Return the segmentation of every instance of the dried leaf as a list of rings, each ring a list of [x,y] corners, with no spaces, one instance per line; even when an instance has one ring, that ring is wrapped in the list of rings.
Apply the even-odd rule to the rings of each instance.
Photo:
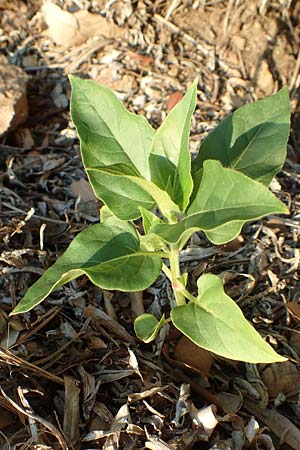
[[[258,422],[256,421],[254,417],[251,417],[251,418],[246,427],[245,428],[245,435],[250,445],[252,445],[255,438],[256,437],[260,427],[259,426]]]
[[[98,201],[92,189],[90,184],[87,180],[83,179],[82,179],[72,182],[72,183],[70,187],[73,193],[78,197],[80,197],[81,201],[84,202],[94,201]]]
[[[224,412],[227,413],[237,413],[241,408],[243,403],[243,399],[241,395],[226,393],[228,392],[221,392],[217,394],[217,397],[221,400]]]
[[[179,397],[176,404],[176,410],[174,419],[172,421],[174,424],[176,428],[177,428],[181,427],[182,423],[182,419],[189,411],[190,385],[185,383],[180,386],[180,390]]]
[[[211,369],[214,359],[210,352],[198,346],[185,336],[182,336],[179,340],[175,348],[174,353],[174,360],[181,361],[191,367],[197,369],[202,372],[210,373]]]
[[[203,432],[202,438],[208,441],[218,423],[215,415],[216,411],[216,407],[213,405],[204,408],[198,409],[193,405],[191,405],[190,414],[191,417],[195,426],[202,428],[202,434]]]
[[[263,372],[261,377],[263,382],[267,388],[270,397],[275,398],[279,393],[283,393],[286,396],[295,395],[299,393],[299,384],[300,372],[295,365],[289,361],[285,361],[287,362],[273,364],[269,365]]]
[[[169,96],[167,103],[167,112],[168,112],[183,98],[183,94],[179,91],[173,91]]]
[[[99,430],[93,431],[87,434],[83,439],[84,442],[86,442],[100,439],[104,437],[108,437],[112,435],[117,434],[124,430],[131,421],[128,405],[124,404],[119,410],[113,421],[113,422],[109,431],[105,430]]]

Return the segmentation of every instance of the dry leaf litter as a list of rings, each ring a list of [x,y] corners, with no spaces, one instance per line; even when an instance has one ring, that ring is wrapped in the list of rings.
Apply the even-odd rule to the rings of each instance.
[[[5,0],[0,3],[0,100],[0,153],[0,231],[1,239],[0,262],[0,443],[1,449],[126,449],[183,450],[300,449],[299,365],[300,345],[299,231],[300,227],[300,159],[299,94],[300,76],[299,27],[300,11],[299,2],[287,0],[217,0],[71,1]],[[223,247],[211,246],[202,234],[195,235],[181,255],[182,268],[189,272],[190,288],[194,290],[196,279],[206,270],[222,276],[227,291],[262,335],[290,359],[287,363],[258,366],[227,361],[198,349],[174,330],[163,328],[155,343],[143,345],[134,337],[132,320],[144,309],[158,315],[167,312],[171,293],[169,284],[163,275],[144,293],[127,294],[101,291],[82,278],[60,289],[29,313],[9,319],[9,313],[28,288],[62,253],[75,235],[88,225],[98,221],[100,204],[91,191],[82,167],[76,134],[68,112],[70,90],[67,77],[69,73],[91,78],[112,88],[131,111],[145,115],[154,127],[158,126],[169,110],[178,102],[193,79],[199,77],[197,107],[192,124],[191,151],[196,153],[203,138],[224,116],[243,104],[274,93],[284,84],[289,88],[293,113],[292,130],[285,167],[272,184],[272,190],[289,205],[292,214],[287,217],[269,217],[258,223],[247,224],[239,238]]]

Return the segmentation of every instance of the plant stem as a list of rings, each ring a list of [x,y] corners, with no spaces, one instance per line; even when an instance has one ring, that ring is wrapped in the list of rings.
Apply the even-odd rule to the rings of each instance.
[[[183,296],[191,302],[199,302],[199,300],[184,288],[184,287],[180,282],[178,289]]]
[[[170,247],[170,266],[171,278],[172,286],[177,306],[184,305],[186,304],[184,296],[180,290],[180,277],[179,254],[179,249],[177,245],[175,244],[171,244]]]
[[[171,283],[172,281],[172,277],[170,269],[163,263],[162,268],[163,271],[169,280]]]
[[[182,283],[177,281],[178,289],[183,296],[191,302],[196,302],[198,301],[197,297],[193,296],[190,292],[188,292]],[[162,269],[165,274],[170,281],[172,282],[172,275],[170,269],[164,264],[163,263]]]

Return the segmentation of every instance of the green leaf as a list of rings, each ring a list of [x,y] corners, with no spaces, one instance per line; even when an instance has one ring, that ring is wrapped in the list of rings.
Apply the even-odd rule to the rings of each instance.
[[[114,214],[123,220],[130,220],[139,217],[139,207],[142,206],[146,209],[152,209],[154,204],[152,197],[141,187],[129,179],[117,175],[129,175],[140,176],[150,180],[149,158],[153,137],[155,132],[144,117],[133,114],[128,111],[111,90],[90,80],[83,80],[70,75],[72,88],[71,107],[71,115],[80,138],[82,156],[84,167],[107,169],[100,173],[95,172],[89,173],[89,179],[96,195],[107,204]]]
[[[153,202],[151,206],[151,210],[153,207],[154,201],[158,206],[161,212],[165,217],[170,218],[175,214],[180,212],[178,206],[172,201],[167,192],[161,189],[151,181],[136,176],[124,175],[125,174],[114,176],[121,178],[121,183],[128,181],[136,184],[136,189],[138,193],[141,187],[145,193],[146,190],[150,196],[151,195],[153,199]],[[107,168],[86,168],[87,172],[90,176],[94,178],[96,173],[100,174],[101,177],[106,174]],[[140,204],[139,210],[144,206]]]
[[[204,232],[209,240],[216,245],[220,245],[233,239],[239,235],[243,226],[245,222],[243,221],[232,222],[226,223],[209,231]],[[191,204],[194,199],[199,189],[202,177],[203,172],[203,168],[194,173],[194,178],[195,183],[194,188],[193,195],[191,199]]]
[[[143,222],[143,227],[146,234],[149,232],[150,228],[154,226],[155,225],[162,223],[162,220],[157,216],[151,212],[141,207],[140,210]]]
[[[162,327],[166,322],[164,315],[161,318],[159,322],[156,317],[151,314],[142,314],[135,319],[134,324],[134,328],[136,336],[141,340],[146,343],[153,341],[157,336],[159,332]]]
[[[235,222],[230,222],[215,228],[213,230],[207,231],[205,233],[207,237],[210,241],[216,245],[221,245],[234,239],[240,234],[243,226],[245,222],[243,221],[233,221]]]
[[[98,198],[101,198],[113,213],[116,216],[122,220],[133,220],[140,217],[140,207],[151,210],[155,205],[154,199],[139,185],[127,177],[118,175],[113,175],[104,171],[96,170],[87,170],[87,174],[94,191]]]
[[[290,107],[288,90],[284,88],[274,95],[250,104],[243,106],[222,121],[208,136],[201,145],[199,153],[192,163],[193,174],[201,168],[205,160],[214,159],[218,160],[226,167],[230,167],[242,172],[251,178],[258,180],[267,186],[274,176],[281,168],[285,160],[290,124]]]
[[[275,352],[270,345],[267,344],[250,324],[246,320],[242,312],[235,302],[224,292],[222,282],[217,276],[210,274],[205,274],[198,279],[198,290],[199,294],[196,302],[181,306],[175,307],[171,312],[171,318],[176,328],[177,328],[197,345],[221,356],[235,360],[245,361],[256,364],[259,363],[269,363],[285,361],[286,359]]]
[[[153,252],[161,250],[167,254],[168,252],[168,248],[164,240],[160,237],[154,234],[149,232],[150,228],[156,224],[163,223],[161,219],[151,212],[140,207],[143,222],[143,226],[145,234],[140,236],[140,245],[142,250]]]
[[[167,257],[168,253],[168,249],[164,240],[160,237],[153,233],[148,233],[148,234],[140,236],[140,247],[142,251],[151,252],[155,252],[160,251],[164,252],[164,256],[161,257]]]
[[[218,161],[208,161],[204,162],[204,166],[200,187],[193,201],[188,210],[188,214],[192,214],[198,211],[214,211],[214,214],[225,218],[233,213],[236,217],[235,221],[222,220],[223,224],[219,222],[219,217],[212,217],[211,220],[212,229],[207,232],[208,237],[214,242],[220,244],[227,242],[233,239],[240,233],[243,223],[247,220],[253,220],[268,214],[277,212],[288,213],[286,206],[281,202],[262,184],[234,170],[222,167]]]
[[[218,161],[209,160],[204,162],[201,182],[200,187],[187,211],[189,215],[176,224],[162,224],[156,225],[149,230],[162,237],[166,242],[173,243],[179,243],[181,248],[193,233],[198,230],[209,231],[213,230],[227,223],[254,220],[269,214],[278,213],[288,214],[288,208],[279,200],[262,184],[252,179],[237,171],[227,168],[223,168]],[[228,228],[228,234],[226,234],[226,228],[223,229],[223,243],[227,242],[232,239],[232,229]]]
[[[117,221],[118,219],[112,212],[108,207],[107,205],[103,205],[100,210],[100,222],[103,223],[108,220],[112,220],[114,217]]]
[[[142,290],[148,287],[155,281],[161,270],[161,261],[160,257],[141,251],[138,236],[133,226],[114,217],[106,217],[105,222],[91,226],[77,235],[66,251],[42,276],[27,292],[25,296],[11,314],[16,314],[28,311],[37,305],[52,292],[73,279],[82,275],[86,274],[93,283],[104,289],[115,289],[123,291],[135,291]]]
[[[193,185],[191,173],[191,159],[188,146],[189,133],[191,118],[196,105],[197,80],[196,79],[183,98],[170,112],[160,127],[155,134],[149,161],[152,181],[162,189],[166,190],[174,202],[179,206],[183,212],[188,204]]]

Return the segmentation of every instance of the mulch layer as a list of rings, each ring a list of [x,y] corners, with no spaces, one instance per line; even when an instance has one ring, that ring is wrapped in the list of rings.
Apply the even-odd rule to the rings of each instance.
[[[55,2],[61,13],[37,0],[0,2],[0,52],[12,63],[22,68],[28,75],[27,97],[29,108],[28,121],[0,137],[0,340],[0,447],[4,450],[88,449],[225,450],[257,449],[261,450],[300,449],[300,406],[299,397],[300,327],[299,242],[300,220],[300,134],[299,117],[300,55],[299,51],[300,5],[298,1],[228,0],[200,1],[130,0],[63,0]],[[192,123],[190,151],[196,153],[203,138],[228,114],[244,104],[277,92],[283,85],[289,88],[292,111],[292,126],[286,163],[270,187],[290,208],[290,216],[274,216],[246,225],[239,239],[222,247],[212,246],[201,233],[195,234],[181,256],[182,269],[189,272],[189,286],[193,291],[197,278],[205,271],[222,276],[226,291],[239,305],[247,318],[276,350],[290,359],[285,364],[257,365],[233,362],[214,356],[203,369],[203,356],[174,330],[164,330],[152,344],[142,344],[135,337],[133,330],[132,296],[125,293],[101,291],[83,277],[61,288],[28,314],[9,317],[10,312],[32,284],[63,252],[78,232],[99,220],[100,203],[92,193],[82,166],[77,136],[69,114],[70,88],[67,75],[71,73],[93,79],[112,88],[131,111],[144,115],[156,128],[194,79],[199,76],[197,106]],[[143,295],[146,310],[160,314],[167,312],[171,293],[168,280],[162,275]],[[83,33],[75,35],[64,26],[62,11],[75,14]]]

